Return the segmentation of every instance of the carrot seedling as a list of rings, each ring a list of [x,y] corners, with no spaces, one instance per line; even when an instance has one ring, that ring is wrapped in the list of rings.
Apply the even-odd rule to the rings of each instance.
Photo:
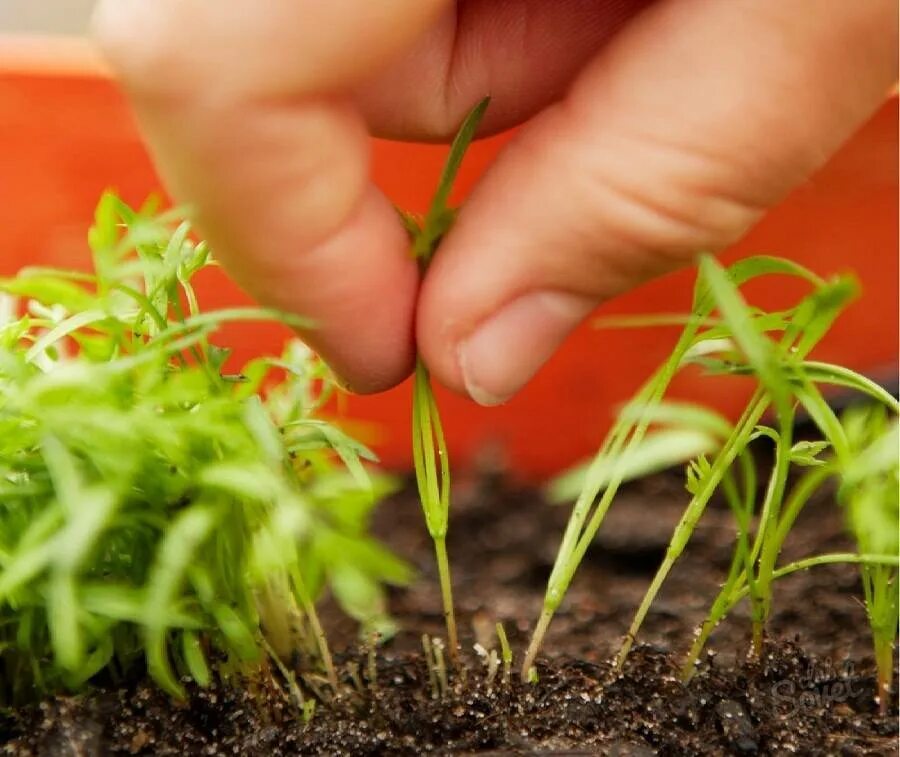
[[[455,665],[458,654],[458,636],[455,618],[450,569],[446,546],[446,537],[449,523],[450,485],[449,463],[443,429],[428,370],[421,358],[417,358],[414,377],[412,407],[412,433],[414,466],[419,495],[428,531],[433,541],[441,591],[450,662]],[[448,206],[450,192],[466,151],[472,140],[489,102],[486,97],[467,116],[454,139],[436,191],[426,215],[421,220],[409,214],[400,213],[411,236],[413,254],[419,260],[422,271],[426,270],[443,237],[452,226],[456,212]]]

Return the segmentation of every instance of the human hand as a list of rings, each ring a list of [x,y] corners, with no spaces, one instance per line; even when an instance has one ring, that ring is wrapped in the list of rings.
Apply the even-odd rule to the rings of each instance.
[[[214,4],[200,0],[101,0],[95,20],[96,34],[129,93],[161,173],[176,198],[190,201],[219,259],[250,294],[268,305],[312,317],[319,324],[305,336],[351,388],[364,393],[388,388],[409,374],[417,345],[436,379],[484,404],[496,404],[520,389],[567,335],[597,304],[656,275],[690,262],[698,250],[719,250],[741,237],[769,207],[825,161],[880,103],[897,76],[897,0],[790,2],[779,0],[556,0],[331,0],[235,0]],[[368,177],[368,135],[432,140],[449,138],[471,105],[488,93],[493,97],[481,133],[528,121],[477,186],[421,284],[398,215]]]

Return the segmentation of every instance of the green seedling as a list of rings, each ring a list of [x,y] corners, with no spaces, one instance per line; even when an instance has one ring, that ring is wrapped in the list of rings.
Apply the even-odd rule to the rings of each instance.
[[[788,507],[784,503],[790,462],[815,458],[819,450],[793,444],[794,411],[798,402],[824,430],[830,443],[841,450],[840,425],[817,388],[820,383],[855,388],[883,402],[893,402],[879,387],[846,369],[810,360],[806,357],[856,291],[855,282],[844,276],[827,282],[803,267],[785,260],[763,256],[744,259],[725,270],[712,257],[702,256],[691,311],[686,317],[643,317],[634,325],[675,323],[683,330],[670,356],[638,392],[617,419],[593,462],[577,475],[581,486],[548,583],[544,604],[521,668],[522,679],[528,681],[544,636],[582,558],[594,538],[622,482],[635,473],[672,460],[673,447],[651,427],[672,419],[673,407],[662,400],[674,376],[687,365],[697,364],[714,373],[753,376],[759,385],[742,416],[732,428],[718,420],[695,424],[691,444],[716,447],[713,457],[700,456],[689,470],[689,486],[692,496],[659,569],[643,599],[616,659],[620,667],[660,587],[685,547],[710,498],[720,485],[727,489],[744,525],[743,550],[736,574],[751,562],[759,567],[747,590],[752,599],[754,641],[758,648],[771,600],[771,583],[776,577],[775,563],[790,519],[782,516],[802,506],[804,487]],[[786,311],[768,312],[747,306],[738,289],[752,279],[775,275],[797,277],[812,287],[812,292]],[[759,514],[760,525],[751,545],[746,526],[751,503],[748,492],[756,489],[747,445],[760,433],[770,436],[776,445],[776,461]],[[767,410],[775,413],[776,429],[758,428]],[[683,408],[675,414],[687,418]]]
[[[736,518],[737,538],[729,573],[700,629],[682,667],[682,679],[689,679],[713,629],[743,598],[750,600],[754,653],[761,654],[765,624],[771,612],[773,582],[783,576],[819,565],[847,562],[861,564],[868,613],[876,648],[876,662],[887,638],[888,666],[891,661],[891,646],[897,630],[896,580],[897,552],[897,496],[884,488],[897,474],[897,458],[889,462],[881,452],[877,470],[869,469],[857,479],[860,463],[879,457],[878,449],[897,448],[896,426],[885,432],[885,405],[879,405],[865,411],[866,425],[856,424],[858,430],[867,429],[870,441],[874,433],[876,447],[868,448],[862,434],[856,435],[851,444],[846,427],[857,411],[853,411],[843,424],[831,425],[831,410],[823,405],[821,417],[828,418],[830,440],[797,442],[788,453],[791,465],[803,471],[780,505],[774,506],[769,499],[773,484],[770,480],[761,509],[755,506],[756,490],[755,470],[748,452],[742,454],[738,465],[743,484],[737,487],[733,470],[723,480],[721,489]],[[859,554],[848,553],[817,555],[778,567],[777,558],[799,514],[814,494],[823,488],[830,478],[841,482],[841,498],[848,511],[848,519],[859,546]],[[765,513],[767,507],[780,513],[767,531],[762,528],[767,522],[763,517],[754,535],[752,525],[755,512]],[[777,446],[779,441],[773,429],[762,427],[750,437],[769,437]],[[698,470],[705,467],[694,462],[690,469],[689,482],[703,476]],[[896,403],[884,397],[892,412],[896,412]],[[873,423],[868,422],[869,417],[881,420]]]
[[[443,429],[428,370],[423,361],[417,357],[414,378],[412,408],[412,433],[414,465],[419,495],[428,531],[433,541],[441,591],[448,643],[448,652],[451,664],[456,664],[459,648],[452,593],[452,583],[446,545],[446,538],[449,522],[450,488],[449,462]],[[436,191],[426,215],[421,219],[406,213],[400,213],[412,240],[413,255],[419,260],[422,271],[426,270],[443,237],[452,226],[456,212],[448,206],[450,193],[465,153],[473,138],[489,102],[486,97],[467,116],[454,139]]]
[[[449,681],[443,652],[444,646],[443,641],[437,637],[431,637],[423,633],[421,638],[424,657],[429,676],[433,699],[440,699],[446,696],[449,690]]]
[[[900,429],[895,418],[890,418],[882,406],[849,409],[843,418],[850,454],[840,472],[838,500],[845,509],[850,530],[856,540],[860,553],[884,558],[884,562],[868,561],[860,563],[866,610],[872,635],[877,672],[877,696],[881,713],[887,715],[893,664],[893,646],[897,638],[900,615],[898,608],[898,591],[900,584],[896,562],[890,563],[900,552],[898,525],[900,521],[900,465],[898,459],[900,448]]]
[[[286,668],[300,659],[322,670],[334,690],[338,682],[314,603],[326,589],[367,629],[391,632],[381,584],[408,582],[410,568],[367,535],[371,505],[392,486],[383,477],[369,477],[361,462],[373,455],[324,418],[322,405],[333,390],[326,368],[298,343],[290,343],[282,357],[255,360],[236,373],[226,372],[227,353],[210,339],[220,324],[236,320],[277,320],[295,327],[310,325],[302,319],[258,308],[201,312],[191,280],[211,260],[205,244],[192,242],[189,225],[172,213],[157,214],[152,204],[135,211],[109,193],[100,200],[89,239],[94,264],[91,273],[31,268],[0,282],[0,291],[28,306],[0,309],[0,701],[20,701],[48,691],[78,688],[102,670],[115,679],[143,664],[162,689],[181,697],[185,677],[205,686],[215,674],[259,671],[268,650]]]
[[[511,670],[513,660],[513,653],[511,648],[503,624],[497,621],[496,628],[496,633],[501,650],[501,658],[503,669],[502,677],[504,683],[509,683]]]
[[[737,519],[737,541],[729,574],[697,636],[683,668],[683,677],[690,677],[697,658],[714,626],[746,595],[751,605],[752,649],[756,655],[761,654],[766,623],[771,611],[773,581],[798,569],[798,563],[777,568],[778,556],[801,510],[832,473],[851,459],[844,429],[817,387],[817,383],[851,384],[897,411],[895,400],[865,378],[843,369],[829,370],[827,366],[803,359],[817,340],[824,335],[856,289],[849,280],[820,284],[777,326],[752,311],[724,271],[710,259],[705,259],[700,267],[735,349],[723,356],[705,355],[704,364],[715,373],[753,375],[759,383],[756,395],[712,462],[701,456],[688,467],[688,489],[693,497],[677,529],[663,564],[644,600],[616,660],[621,665],[654,597],[675,560],[680,555],[713,492],[720,488]],[[769,439],[775,446],[775,462],[760,505],[756,507],[756,470],[749,449],[750,443],[761,436]],[[803,407],[824,435],[820,442],[792,442],[796,408]],[[758,411],[771,403],[777,428],[758,425]],[[803,559],[802,568],[838,561],[846,556],[824,555]],[[807,470],[788,493],[787,485],[791,465]],[[872,554],[850,556],[850,561],[872,564],[888,558]],[[828,449],[834,460],[821,458]]]

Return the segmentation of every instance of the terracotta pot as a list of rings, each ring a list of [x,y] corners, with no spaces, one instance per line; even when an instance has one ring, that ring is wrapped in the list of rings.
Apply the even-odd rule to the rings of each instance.
[[[0,273],[10,273],[27,264],[86,265],[85,232],[101,190],[114,186],[129,202],[138,202],[159,185],[123,98],[87,45],[77,41],[0,39]],[[790,256],[823,274],[853,269],[863,283],[864,297],[849,309],[816,354],[877,375],[896,377],[898,337],[898,180],[897,100],[893,97],[824,169],[797,190],[725,257],[761,252]],[[458,397],[441,395],[453,461],[465,462],[491,442],[506,452],[514,470],[525,476],[546,475],[591,452],[602,437],[616,405],[626,399],[672,345],[676,333],[665,329],[626,332],[596,331],[587,326],[578,330],[525,391],[504,407],[486,410]],[[402,206],[421,211],[429,197],[445,153],[445,148],[373,141],[375,181]],[[402,468],[410,467],[408,386],[378,396],[348,399],[342,413],[366,424],[386,465]],[[691,272],[683,272],[652,283],[603,307],[603,314],[683,311],[689,302]],[[678,396],[708,401],[733,414],[747,395],[748,385],[736,380],[714,381],[691,373],[677,382]],[[224,340],[236,347],[236,359],[279,349],[285,333],[276,327],[243,326],[229,329]],[[462,171],[457,199],[461,198],[507,139],[502,136],[476,144]],[[209,306],[243,301],[242,295],[222,277],[210,276],[202,283],[200,296]],[[775,305],[797,290],[773,281],[752,293],[761,304]]]

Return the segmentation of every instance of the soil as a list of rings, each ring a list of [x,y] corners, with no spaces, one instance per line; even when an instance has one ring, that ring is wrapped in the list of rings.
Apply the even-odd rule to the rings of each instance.
[[[567,507],[548,505],[535,489],[515,484],[495,470],[486,470],[457,485],[448,546],[453,564],[457,611],[465,648],[466,672],[452,677],[445,697],[433,699],[419,635],[442,633],[442,617],[432,556],[416,499],[409,488],[384,505],[376,517],[375,532],[420,570],[420,580],[410,587],[391,591],[390,607],[403,630],[378,653],[376,686],[366,680],[367,653],[355,642],[353,626],[327,605],[324,617],[341,668],[359,670],[362,685],[356,692],[347,674],[348,694],[319,706],[307,725],[274,675],[245,688],[192,689],[187,703],[174,703],[144,680],[121,687],[99,687],[79,697],[58,697],[0,717],[0,741],[6,753],[21,755],[191,754],[544,754],[674,755],[717,754],[897,754],[897,711],[881,718],[874,703],[873,665],[856,567],[828,566],[788,577],[777,584],[766,655],[760,660],[747,659],[749,628],[746,610],[739,609],[717,629],[695,677],[685,686],[674,673],[727,568],[733,530],[729,512],[719,504],[712,504],[653,608],[623,674],[613,675],[609,662],[660,559],[686,500],[680,472],[664,473],[624,488],[549,631],[535,686],[498,678],[488,684],[484,665],[470,649],[477,638],[488,648],[494,621],[503,620],[518,660],[541,603],[543,589],[567,514]],[[785,559],[850,548],[834,500],[826,494],[808,506],[786,546]]]

